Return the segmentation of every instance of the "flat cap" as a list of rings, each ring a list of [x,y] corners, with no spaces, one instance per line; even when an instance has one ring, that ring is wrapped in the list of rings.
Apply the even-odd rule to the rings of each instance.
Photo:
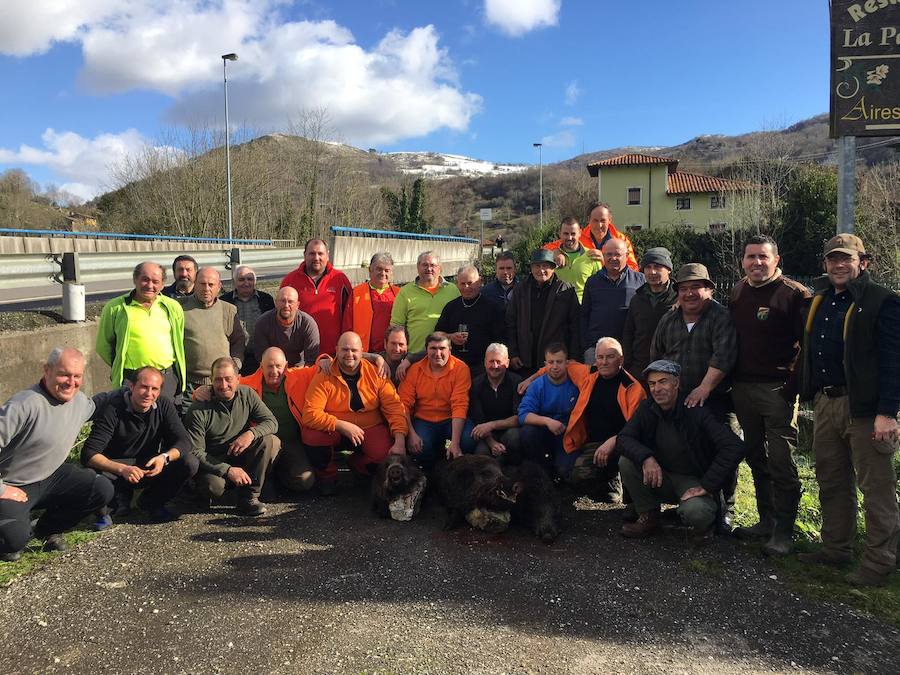
[[[680,266],[675,278],[674,283],[677,287],[679,283],[699,280],[704,282],[709,286],[714,288],[714,284],[711,279],[705,265],[698,263],[691,263]]]
[[[850,255],[856,254],[865,255],[866,253],[862,240],[853,234],[843,233],[835,236],[828,240],[825,245],[823,254],[826,256],[831,253],[844,253]]]
[[[548,263],[552,264],[556,268],[557,264],[554,258],[554,252],[546,249],[537,249],[532,253],[530,262],[531,264]]]
[[[643,375],[647,375],[654,372],[670,374],[679,377],[681,372],[681,368],[679,364],[669,360],[660,359],[652,362],[643,370]]]

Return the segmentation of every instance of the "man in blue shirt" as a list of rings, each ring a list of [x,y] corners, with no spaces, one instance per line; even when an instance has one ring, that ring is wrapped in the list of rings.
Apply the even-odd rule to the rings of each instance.
[[[545,364],[547,372],[535,380],[528,388],[519,407],[518,415],[521,426],[520,443],[524,458],[532,460],[554,469],[561,478],[568,478],[579,453],[566,453],[563,444],[563,439],[571,414],[579,395],[579,390],[569,378],[566,365],[568,354],[566,346],[559,342],[548,345],[545,351]]]
[[[590,345],[585,352],[583,362],[590,365],[594,363],[594,346],[601,337],[612,337],[618,341],[622,340],[626,314],[630,303],[635,293],[645,282],[644,274],[628,267],[628,250],[626,242],[621,239],[611,238],[602,247],[604,262],[603,269],[589,277],[584,287],[580,316],[582,345]]]
[[[504,251],[497,255],[495,262],[495,280],[483,287],[482,294],[487,297],[494,298],[500,301],[505,308],[513,291],[518,282],[516,275],[516,261],[514,253],[510,251]]]

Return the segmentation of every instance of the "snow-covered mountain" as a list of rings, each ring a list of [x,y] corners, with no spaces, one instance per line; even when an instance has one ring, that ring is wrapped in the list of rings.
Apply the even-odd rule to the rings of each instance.
[[[424,152],[394,152],[384,153],[384,156],[389,157],[400,172],[409,175],[420,175],[434,179],[464,176],[494,176],[522,172],[532,167],[526,165],[500,164],[458,155],[422,151]]]

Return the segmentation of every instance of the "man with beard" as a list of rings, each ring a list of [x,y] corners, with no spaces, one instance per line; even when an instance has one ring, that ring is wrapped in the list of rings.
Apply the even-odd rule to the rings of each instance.
[[[560,245],[558,250],[561,254],[561,262],[556,271],[556,275],[575,289],[580,304],[582,301],[585,284],[590,277],[602,269],[602,262],[593,259],[580,241],[582,228],[574,217],[566,217],[562,222],[559,229]]]
[[[277,347],[282,350],[290,366],[294,367],[313,363],[320,352],[320,334],[318,326],[312,316],[300,310],[297,291],[292,287],[286,286],[279,289],[275,299],[275,308],[262,315],[257,322],[254,337],[254,352],[261,354],[271,347]]]
[[[198,272],[198,265],[195,259],[189,255],[179,255],[174,260],[172,266],[174,280],[172,284],[166,287],[161,291],[164,296],[177,300],[183,298],[193,295],[195,282]]]

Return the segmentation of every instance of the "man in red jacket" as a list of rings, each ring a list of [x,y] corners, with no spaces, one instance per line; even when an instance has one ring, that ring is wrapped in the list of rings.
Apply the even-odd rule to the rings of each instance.
[[[320,336],[320,352],[335,356],[337,340],[342,333],[352,329],[352,287],[346,275],[332,266],[329,260],[328,245],[321,239],[311,239],[306,243],[303,263],[282,280],[280,287],[290,286],[297,290],[299,298],[299,309],[311,315],[318,325]]]

